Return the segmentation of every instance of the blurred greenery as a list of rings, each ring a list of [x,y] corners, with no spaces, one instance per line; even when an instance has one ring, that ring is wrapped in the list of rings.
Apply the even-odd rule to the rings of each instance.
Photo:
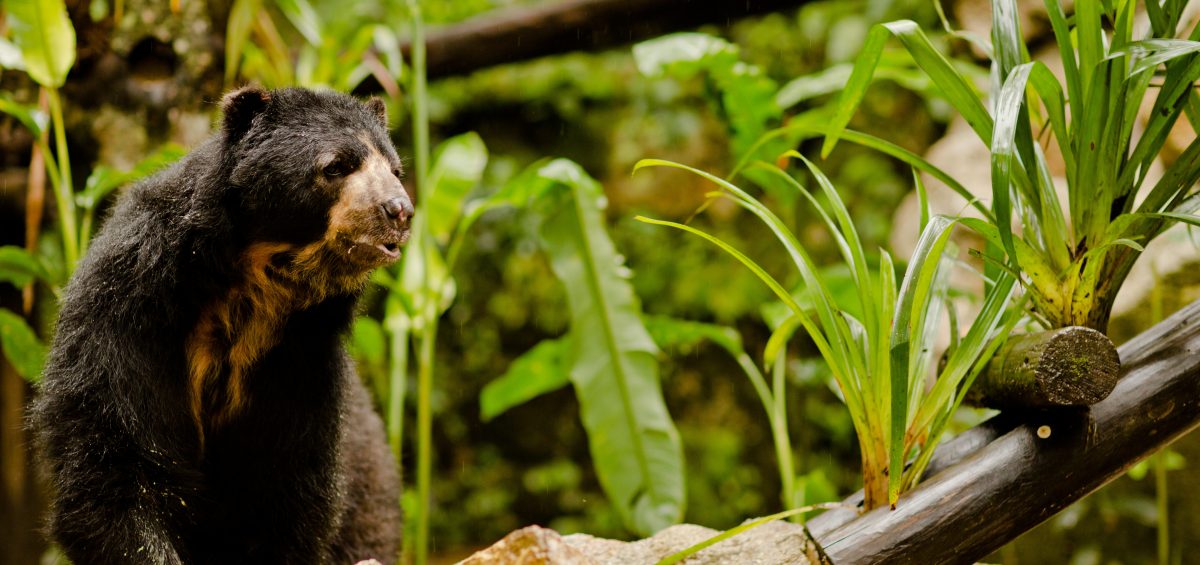
[[[609,202],[604,214],[613,245],[632,274],[629,280],[645,314],[720,324],[736,330],[746,351],[758,359],[772,331],[760,308],[771,296],[752,274],[696,237],[635,222],[638,212],[679,221],[690,219],[711,188],[686,174],[664,169],[629,175],[637,160],[654,155],[713,171],[729,171],[753,134],[833,101],[872,24],[902,17],[915,20],[925,30],[941,29],[931,3],[924,0],[814,0],[801,8],[698,29],[729,63],[724,72],[752,73],[750,85],[771,84],[783,91],[749,122],[730,118],[743,99],[767,100],[758,89],[734,95],[746,83],[724,76],[665,68],[644,77],[629,46],[596,53],[573,53],[497,67],[431,82],[429,108],[434,142],[474,131],[487,144],[488,161],[470,197],[494,193],[530,164],[550,154],[572,159],[600,182]],[[490,399],[485,389],[508,373],[534,370],[513,362],[536,346],[545,354],[572,324],[567,296],[541,249],[538,217],[508,208],[480,217],[464,241],[453,275],[457,296],[436,327],[438,379],[432,392],[434,460],[431,535],[434,551],[449,554],[490,544],[515,528],[535,522],[560,530],[621,539],[632,537],[600,486],[574,391],[560,379],[518,398]],[[713,343],[700,341],[666,348],[657,356],[663,397],[678,430],[686,462],[686,521],[723,529],[781,509],[781,483],[770,425],[754,388],[732,356]],[[1139,480],[1123,478],[1071,508],[989,559],[1009,563],[1144,563],[1154,559],[1155,495],[1153,473]],[[799,339],[789,348],[786,395],[797,499],[803,504],[840,499],[862,484],[852,423],[812,345]],[[952,111],[935,87],[912,71],[912,59],[892,45],[881,59],[894,73],[869,89],[850,125],[921,154],[941,136]],[[889,247],[894,212],[913,184],[909,168],[865,148],[844,144],[821,165],[844,197],[868,254]],[[690,222],[744,251],[772,273],[786,272],[786,257],[775,251],[768,230],[737,208],[718,201]],[[407,12],[403,0],[360,2],[311,0],[323,40],[350,41],[365,22],[387,25],[403,40]],[[1192,461],[1200,461],[1197,441],[1179,443],[1184,469],[1170,458],[1173,562],[1195,562],[1181,548],[1200,540]],[[361,372],[386,399],[385,292],[373,287],[361,302],[366,315],[354,328]],[[835,265],[838,249],[806,206],[764,186],[754,194],[778,212],[820,266]],[[555,0],[421,0],[424,17],[432,26],[452,24],[492,10]],[[413,155],[408,97],[388,95],[395,140],[402,155]],[[931,32],[931,41],[953,55],[956,69],[986,78],[966,42]],[[287,15],[273,10],[284,44],[300,50],[306,39]],[[951,424],[956,432],[980,420],[984,413],[965,411]],[[413,468],[415,449],[406,443],[401,458],[407,470]],[[333,73],[313,82],[352,86],[348,80]],[[40,255],[61,257],[62,247],[51,240]],[[816,154],[819,140],[804,143],[805,154]],[[1121,321],[1128,336],[1138,325]],[[0,335],[23,339],[7,328]]]

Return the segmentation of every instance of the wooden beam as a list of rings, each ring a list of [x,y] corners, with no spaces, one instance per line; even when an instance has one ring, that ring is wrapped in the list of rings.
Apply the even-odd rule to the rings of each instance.
[[[671,32],[689,29],[708,23],[725,24],[742,17],[800,6],[810,0],[568,0],[531,7],[505,9],[443,28],[431,30],[427,37],[427,65],[430,78],[464,74],[487,67],[573,51],[593,51],[627,44]],[[406,42],[402,47],[406,55],[410,46]]]
[[[809,530],[834,562],[862,564],[905,562],[934,564],[967,563],[976,561],[1124,473],[1132,465],[1200,425],[1200,302],[1195,302],[1121,347],[1122,379],[1106,399],[1088,408],[1062,408],[1037,412],[1003,414],[939,447],[926,481],[902,498],[894,512],[884,507],[855,518],[852,511],[830,512],[809,522]]]

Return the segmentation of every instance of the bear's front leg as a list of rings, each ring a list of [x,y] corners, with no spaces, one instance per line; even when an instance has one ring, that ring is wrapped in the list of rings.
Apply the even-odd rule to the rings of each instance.
[[[177,565],[189,562],[179,526],[188,521],[188,501],[195,489],[187,485],[194,480],[178,461],[171,462],[162,454],[149,453],[110,426],[61,422],[48,435],[45,447],[52,455],[57,491],[49,526],[53,537],[73,562],[80,565],[96,565],[142,563]]]

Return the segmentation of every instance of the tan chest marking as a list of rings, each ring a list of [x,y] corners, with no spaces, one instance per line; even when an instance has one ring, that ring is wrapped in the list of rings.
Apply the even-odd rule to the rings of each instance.
[[[243,255],[243,282],[203,310],[185,346],[189,368],[189,384],[191,412],[202,438],[206,425],[219,425],[248,404],[245,382],[248,371],[263,354],[277,343],[280,331],[288,313],[297,308],[300,295],[295,286],[269,274],[271,258],[277,254],[291,250],[292,246],[280,243],[252,244]],[[217,400],[219,408],[211,413],[206,413],[213,398]],[[223,390],[215,390],[224,374],[225,378]]]

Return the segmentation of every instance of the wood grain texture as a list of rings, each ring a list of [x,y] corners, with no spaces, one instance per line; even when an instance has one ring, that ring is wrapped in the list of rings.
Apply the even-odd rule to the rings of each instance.
[[[967,393],[966,401],[973,405],[1002,409],[1065,406],[1087,406],[1103,400],[1114,388],[1120,376],[1120,365],[1117,350],[1107,336],[1093,329],[1079,326],[1070,326],[1037,333],[1017,335],[1010,338]]]

